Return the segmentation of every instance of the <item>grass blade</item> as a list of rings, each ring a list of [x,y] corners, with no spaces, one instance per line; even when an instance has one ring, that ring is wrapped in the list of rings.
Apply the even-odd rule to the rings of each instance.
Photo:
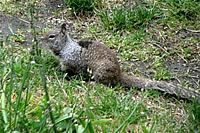
[[[125,121],[114,131],[114,133],[118,133],[124,126],[126,124],[127,124],[129,119],[131,118],[138,107],[144,100],[146,98],[146,94],[143,99],[138,102],[134,107],[133,110]]]

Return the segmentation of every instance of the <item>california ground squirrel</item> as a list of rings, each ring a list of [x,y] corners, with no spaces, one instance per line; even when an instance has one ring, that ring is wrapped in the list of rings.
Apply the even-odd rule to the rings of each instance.
[[[170,94],[174,94],[183,98],[199,97],[200,99],[200,94],[194,91],[190,90],[185,87],[162,81],[156,81],[127,75],[121,72],[119,63],[117,59],[115,54],[107,47],[99,42],[91,41],[82,41],[76,42],[71,39],[66,29],[66,24],[63,24],[60,29],[50,31],[46,33],[43,43],[47,44],[50,49],[54,54],[56,56],[60,59],[61,67],[63,71],[71,71],[75,73],[83,72],[84,73],[88,73],[88,68],[92,74],[95,81],[108,85],[115,85],[120,84],[126,87],[134,87],[140,89],[154,89],[166,92]]]

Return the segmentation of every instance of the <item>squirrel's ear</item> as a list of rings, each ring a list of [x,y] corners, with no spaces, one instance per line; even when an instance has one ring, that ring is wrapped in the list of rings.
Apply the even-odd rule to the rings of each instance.
[[[71,43],[72,42],[73,42],[71,38],[67,32],[66,37],[66,41]]]
[[[60,31],[64,36],[65,34],[67,29],[66,28],[66,23],[63,23],[61,26],[61,31]]]

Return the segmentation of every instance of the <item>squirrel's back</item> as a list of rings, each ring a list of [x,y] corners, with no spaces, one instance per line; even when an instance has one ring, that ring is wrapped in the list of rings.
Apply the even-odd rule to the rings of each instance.
[[[95,80],[105,84],[110,84],[115,85],[119,83],[120,77],[120,66],[117,59],[116,55],[110,49],[104,45],[98,42],[94,41],[79,41],[78,44],[83,47],[86,51],[85,52],[85,58],[87,61],[88,67],[92,72],[93,76]]]

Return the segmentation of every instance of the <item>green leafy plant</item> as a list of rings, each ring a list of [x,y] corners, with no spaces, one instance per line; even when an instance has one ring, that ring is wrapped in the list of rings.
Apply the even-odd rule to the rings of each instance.
[[[72,13],[80,14],[84,14],[88,13],[90,14],[94,13],[95,7],[101,7],[102,5],[102,0],[96,0],[98,1],[92,0],[64,0],[64,1],[71,9]]]

